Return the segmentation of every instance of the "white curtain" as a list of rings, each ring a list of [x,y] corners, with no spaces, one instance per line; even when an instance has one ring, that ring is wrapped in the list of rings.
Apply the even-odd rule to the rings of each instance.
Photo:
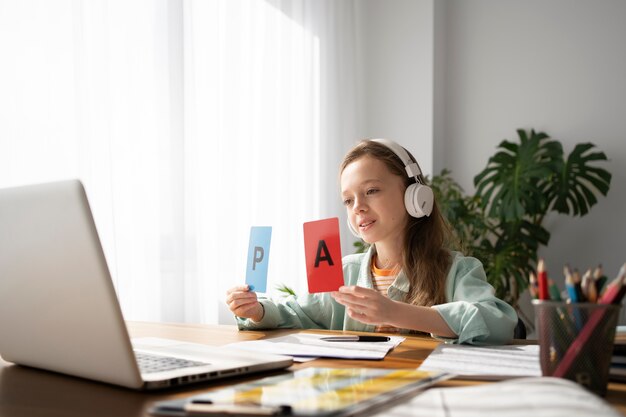
[[[353,0],[266,1],[262,0],[134,0],[130,1],[0,0],[0,179],[0,187],[77,177],[85,184],[122,307],[127,319],[211,323],[233,321],[223,303],[225,289],[244,282],[246,253],[250,226],[273,225],[268,289],[282,282],[301,292],[306,290],[301,222],[343,214],[338,194],[337,167],[345,151],[355,140],[355,77]]]

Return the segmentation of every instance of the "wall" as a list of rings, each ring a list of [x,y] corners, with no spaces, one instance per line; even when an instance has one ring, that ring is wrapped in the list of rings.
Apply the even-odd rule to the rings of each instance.
[[[439,25],[436,29],[436,85],[443,87],[435,91],[435,105],[439,112],[435,115],[436,173],[444,166],[453,170],[453,175],[467,191],[473,191],[472,179],[485,165],[499,143],[505,138],[515,140],[517,128],[536,128],[563,142],[566,154],[570,152],[576,143],[592,141],[611,158],[605,166],[614,176],[608,198],[602,198],[587,216],[582,218],[552,216],[546,224],[552,236],[548,247],[541,250],[540,255],[545,257],[550,274],[563,286],[562,269],[565,262],[584,270],[601,262],[611,278],[625,261],[626,214],[626,149],[624,143],[624,98],[626,94],[626,24],[626,2],[614,0],[591,1],[577,0],[528,1],[500,0],[447,0],[437,5],[435,20]]]
[[[359,0],[356,4],[357,28],[358,70],[359,138],[383,137],[395,140],[407,148],[415,155],[423,171],[431,175],[433,163],[432,131],[433,69],[433,0]]]

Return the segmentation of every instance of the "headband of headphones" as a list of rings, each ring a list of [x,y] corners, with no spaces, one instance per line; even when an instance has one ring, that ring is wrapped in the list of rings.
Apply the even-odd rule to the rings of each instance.
[[[422,173],[420,168],[417,162],[411,158],[407,151],[401,146],[395,142],[391,141],[391,140],[379,138],[380,139],[372,139],[372,141],[380,143],[384,145],[394,152],[402,162],[409,177],[414,177],[417,183],[422,183],[419,177]]]

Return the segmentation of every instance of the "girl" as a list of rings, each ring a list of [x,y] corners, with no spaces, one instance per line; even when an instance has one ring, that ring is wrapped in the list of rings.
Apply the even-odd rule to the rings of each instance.
[[[343,258],[344,285],[337,292],[309,294],[278,303],[265,299],[259,302],[256,294],[243,285],[228,290],[226,302],[236,316],[240,329],[299,328],[363,331],[398,332],[425,332],[452,343],[503,344],[512,338],[517,316],[513,308],[493,295],[495,290],[486,282],[485,272],[479,260],[445,249],[450,237],[449,230],[432,197],[432,190],[426,186],[416,161],[404,148],[392,141],[377,139],[362,141],[345,156],[340,169],[341,192],[351,231],[371,245],[367,253],[348,255]]]

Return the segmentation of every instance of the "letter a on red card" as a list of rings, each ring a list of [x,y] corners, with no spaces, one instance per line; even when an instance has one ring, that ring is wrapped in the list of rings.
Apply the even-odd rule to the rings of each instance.
[[[313,293],[335,291],[344,284],[341,254],[339,225],[338,218],[331,218],[322,220],[309,222],[304,223],[304,238],[307,275],[309,293]]]

